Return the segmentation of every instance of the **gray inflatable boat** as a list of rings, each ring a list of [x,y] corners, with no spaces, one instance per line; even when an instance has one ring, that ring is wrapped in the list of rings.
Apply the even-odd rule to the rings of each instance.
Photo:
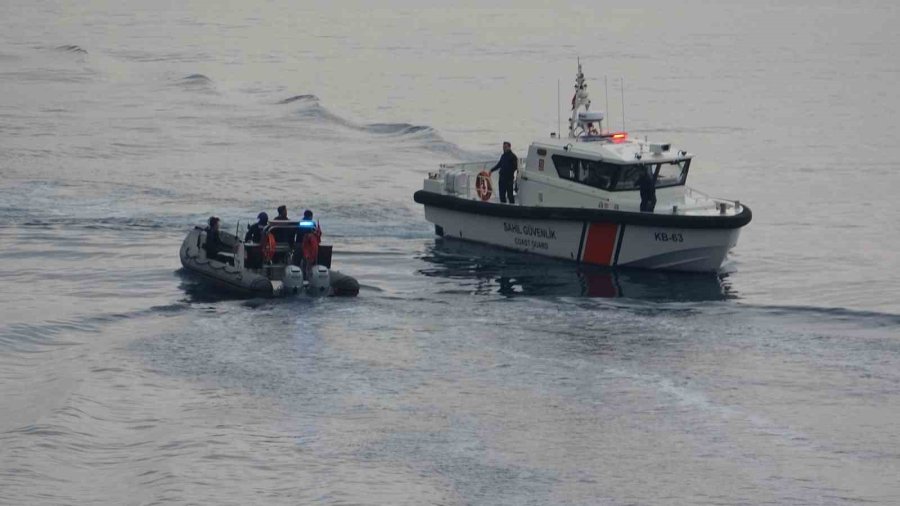
[[[355,278],[330,269],[331,259],[331,245],[320,245],[316,262],[301,262],[299,250],[295,257],[294,244],[287,241],[279,242],[279,232],[296,230],[298,222],[281,221],[269,223],[264,232],[264,237],[271,234],[271,243],[263,244],[246,243],[236,236],[222,230],[218,231],[221,248],[211,258],[206,252],[207,228],[197,227],[187,233],[180,250],[180,260],[185,269],[229,291],[251,296],[274,297],[302,294],[314,296],[357,296],[360,286]]]

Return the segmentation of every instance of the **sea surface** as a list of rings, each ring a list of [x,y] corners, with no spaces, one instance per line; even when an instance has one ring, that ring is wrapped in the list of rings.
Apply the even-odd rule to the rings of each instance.
[[[78,2],[9,0],[0,3],[0,504],[652,505],[819,504],[900,504],[900,139],[900,3],[884,0],[545,2],[115,1]],[[578,57],[584,65],[596,109],[608,109],[609,126],[694,152],[689,186],[747,204],[755,214],[720,276],[603,270],[438,239],[411,194],[440,162],[496,159],[504,139],[522,156],[531,140],[557,130],[558,109],[565,118]],[[335,249],[334,267],[361,280],[362,291],[356,299],[241,300],[217,293],[182,271],[177,254],[185,232],[216,214],[230,230],[283,203],[293,216],[312,208]]]

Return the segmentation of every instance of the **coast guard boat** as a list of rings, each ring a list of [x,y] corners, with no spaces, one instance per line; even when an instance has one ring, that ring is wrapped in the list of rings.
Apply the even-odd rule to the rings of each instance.
[[[685,185],[693,155],[670,145],[630,138],[627,132],[603,131],[603,112],[589,110],[591,103],[579,61],[567,139],[555,136],[532,142],[525,159],[519,159],[516,204],[499,203],[488,171],[496,162],[442,164],[437,172],[429,173],[422,189],[414,193],[414,200],[424,206],[426,219],[434,224],[436,235],[498,246],[588,264],[699,272],[718,272],[731,249],[736,245],[741,228],[751,221],[751,210],[737,201],[713,198]],[[657,201],[654,210],[641,212],[640,183],[651,173]]]
[[[305,225],[303,221],[271,220],[263,230],[260,243],[245,242],[236,234],[218,230],[220,243],[225,249],[208,256],[206,246],[209,228],[196,226],[185,237],[180,250],[181,263],[185,269],[230,292],[251,296],[274,297],[301,294],[316,296],[358,296],[359,286],[357,280],[352,277],[330,269],[332,245],[318,245],[314,261],[300,262],[301,250],[295,247],[297,232]]]

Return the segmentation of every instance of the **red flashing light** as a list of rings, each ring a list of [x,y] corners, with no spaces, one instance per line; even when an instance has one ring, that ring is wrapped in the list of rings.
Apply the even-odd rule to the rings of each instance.
[[[611,133],[609,136],[612,140],[614,143],[618,143],[623,142],[627,140],[628,136],[627,132],[614,132],[616,133]]]

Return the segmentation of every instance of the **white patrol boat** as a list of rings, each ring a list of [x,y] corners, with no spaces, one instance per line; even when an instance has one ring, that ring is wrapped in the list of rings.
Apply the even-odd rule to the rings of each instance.
[[[300,262],[301,253],[298,239],[305,223],[315,225],[312,221],[303,221],[271,220],[263,230],[260,243],[245,242],[238,236],[219,229],[218,234],[221,248],[210,256],[206,248],[209,228],[196,226],[185,237],[180,250],[181,263],[185,269],[230,292],[245,295],[272,297],[300,294],[315,296],[356,296],[360,290],[357,280],[352,277],[330,269],[332,245],[318,245],[314,261]]]
[[[516,204],[502,204],[493,190],[489,169],[495,162],[443,164],[438,172],[429,173],[422,190],[415,192],[414,199],[425,207],[425,216],[439,236],[477,242],[589,264],[698,272],[717,272],[737,241],[741,228],[752,220],[751,210],[739,202],[714,198],[685,186],[693,155],[668,144],[629,138],[627,132],[610,132],[602,130],[603,112],[592,111],[583,71],[579,62],[568,138],[552,137],[532,142],[525,159],[519,159]],[[642,211],[641,185],[647,194],[655,191],[655,208],[647,197]]]

